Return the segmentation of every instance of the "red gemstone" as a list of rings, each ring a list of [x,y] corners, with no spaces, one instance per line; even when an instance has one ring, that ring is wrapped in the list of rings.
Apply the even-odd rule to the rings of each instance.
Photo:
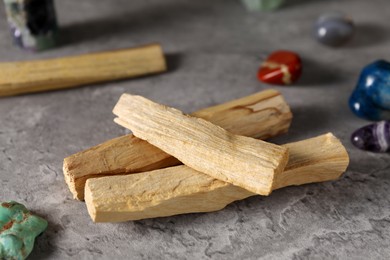
[[[296,53],[288,51],[277,51],[273,52],[261,66],[258,72],[258,79],[263,82],[271,84],[284,85],[288,85],[294,83],[300,77],[302,69],[301,59]]]

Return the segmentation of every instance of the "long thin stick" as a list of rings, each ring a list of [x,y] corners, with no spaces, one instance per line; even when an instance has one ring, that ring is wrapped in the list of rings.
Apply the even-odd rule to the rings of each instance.
[[[0,63],[0,96],[6,96],[57,89],[75,87],[92,83],[128,78],[157,73],[166,71],[166,65],[165,58],[160,45],[155,44],[135,48],[96,53],[76,56],[45,60],[18,62],[12,62]]]
[[[134,135],[150,143],[176,158],[189,167],[207,174],[215,178],[241,187],[258,194],[267,195],[272,191],[272,186],[276,175],[282,172],[288,160],[288,150],[280,146],[251,138],[233,134],[203,119],[189,116],[176,109],[159,104],[140,96],[123,94],[114,108],[113,113],[118,116],[114,121],[132,131]]]
[[[178,166],[154,171],[122,176],[114,176],[88,179],[86,186],[85,199],[89,214],[94,222],[117,222],[167,216],[186,213],[205,212],[220,210],[233,201],[244,199],[255,194],[236,186],[215,179],[205,174],[196,171],[186,166]],[[318,137],[285,145],[290,150],[290,158],[284,172],[278,176],[273,190],[292,185],[299,185],[316,182],[322,182],[337,179],[347,168],[349,161],[348,154],[340,141],[331,134],[327,134]]]

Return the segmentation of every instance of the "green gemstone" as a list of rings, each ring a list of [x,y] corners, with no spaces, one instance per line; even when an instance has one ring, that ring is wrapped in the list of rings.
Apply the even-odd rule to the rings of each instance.
[[[8,21],[15,44],[28,50],[39,51],[51,48],[55,46],[58,39],[58,31],[57,22],[54,4],[54,0],[3,0]]]
[[[249,12],[250,11],[267,11],[274,10],[278,8],[284,4],[285,0],[241,0]]]
[[[10,202],[2,202],[0,205],[0,259],[21,260],[25,259],[32,251],[34,244],[35,238],[45,230],[48,224],[46,220],[37,216],[31,214],[24,205],[12,201]]]

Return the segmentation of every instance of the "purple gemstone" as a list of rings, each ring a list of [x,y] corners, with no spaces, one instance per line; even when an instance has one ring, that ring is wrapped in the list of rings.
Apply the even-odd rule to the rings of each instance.
[[[358,148],[364,150],[375,152],[390,152],[390,121],[382,121],[377,123],[368,125],[361,128],[357,130],[352,134],[351,139],[352,143]]]

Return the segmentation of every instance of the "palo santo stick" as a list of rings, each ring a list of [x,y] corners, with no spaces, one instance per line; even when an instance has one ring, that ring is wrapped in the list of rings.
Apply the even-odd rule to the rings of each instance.
[[[46,60],[42,60],[22,62],[14,62],[0,63],[0,96],[5,96],[65,88],[69,88],[93,83],[134,77],[166,71],[166,64],[164,55],[160,45],[155,44],[134,48],[104,52]]]
[[[215,179],[205,174],[196,171],[186,166],[177,166],[169,168],[148,172],[123,176],[115,176],[100,178],[94,178],[87,180],[85,198],[88,211],[94,222],[118,222],[168,216],[187,213],[218,211],[233,201],[244,199],[255,194],[236,186]],[[336,179],[346,170],[349,162],[348,154],[340,141],[331,134],[327,134],[318,137],[285,145],[290,150],[290,158],[284,172],[278,176],[274,190],[291,185],[300,185],[308,183],[328,181]]]
[[[96,146],[75,154],[64,159],[63,172],[69,188],[76,199],[83,200],[85,183],[88,178],[112,175],[135,173],[145,171],[149,171],[181,164],[177,159],[148,143],[130,134],[113,139]],[[252,95],[211,107],[203,109],[192,114],[194,116],[203,118],[228,130],[233,133],[246,136],[263,139],[279,135],[288,131],[291,121],[292,115],[289,107],[280,93],[274,90],[267,90]]]
[[[185,115],[179,110],[155,103],[143,97],[126,94],[123,94],[114,108],[113,113],[119,117],[113,121],[133,131],[134,135],[150,143],[176,158],[189,167],[218,179],[241,187],[261,195],[267,195],[271,192],[274,181],[276,175],[282,172],[288,160],[288,150],[284,147],[247,137],[235,135],[203,119]]]

